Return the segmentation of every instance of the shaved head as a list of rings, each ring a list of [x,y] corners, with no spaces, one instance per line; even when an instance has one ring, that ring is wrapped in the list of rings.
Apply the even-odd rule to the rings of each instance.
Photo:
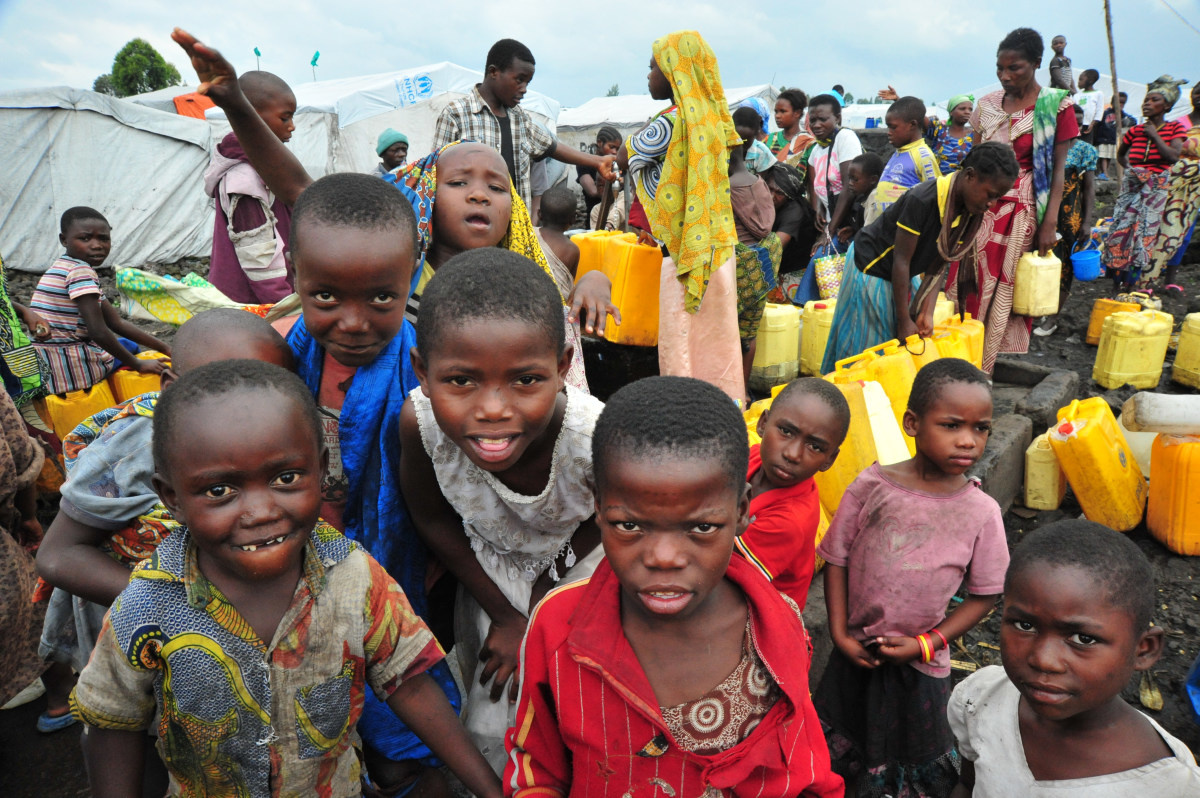
[[[180,376],[205,364],[227,359],[251,359],[272,363],[290,370],[294,369],[292,351],[280,334],[262,318],[247,311],[231,308],[207,310],[188,320],[178,331],[172,344],[172,370]]]
[[[273,73],[262,71],[252,71],[242,74],[238,79],[239,86],[253,107],[257,110],[261,110],[273,101],[282,98],[291,99],[294,104],[294,94],[286,82]]]

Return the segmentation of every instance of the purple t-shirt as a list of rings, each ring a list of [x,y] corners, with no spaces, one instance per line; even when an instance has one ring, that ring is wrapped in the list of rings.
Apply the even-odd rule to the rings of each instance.
[[[941,496],[910,490],[890,480],[878,465],[873,465],[859,476],[846,491],[828,531],[816,551],[827,562],[847,569],[848,585],[847,615],[849,633],[861,642],[877,636],[912,636],[929,631],[945,618],[949,600],[963,585],[973,595],[1001,594],[1009,556],[1000,508],[974,481],[953,494]],[[912,666],[932,677],[949,676],[949,650],[942,648],[931,663],[911,662]]]

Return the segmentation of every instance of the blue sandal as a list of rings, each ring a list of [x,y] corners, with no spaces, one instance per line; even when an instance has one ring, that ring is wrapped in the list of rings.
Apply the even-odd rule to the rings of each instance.
[[[38,717],[36,725],[37,731],[41,733],[47,734],[59,731],[67,728],[79,722],[71,712],[56,716],[50,716],[47,710]]]

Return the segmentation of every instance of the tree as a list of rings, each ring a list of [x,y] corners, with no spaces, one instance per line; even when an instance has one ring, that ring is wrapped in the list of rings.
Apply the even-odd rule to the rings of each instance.
[[[140,38],[135,38],[127,43],[115,56],[109,81],[117,97],[124,97],[182,84],[180,72],[165,60],[148,42]],[[98,84],[105,75],[97,79]]]
[[[853,93],[847,92],[842,96],[846,104],[850,104],[855,101]]]
[[[611,97],[619,96],[619,84],[614,83],[607,92],[606,96]]]
[[[116,96],[116,90],[112,80],[112,74],[104,74],[97,77],[93,84],[92,90],[98,93]]]

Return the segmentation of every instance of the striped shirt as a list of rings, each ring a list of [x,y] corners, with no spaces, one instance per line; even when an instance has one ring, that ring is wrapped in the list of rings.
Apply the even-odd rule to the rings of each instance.
[[[1129,130],[1122,139],[1122,145],[1127,148],[1129,164],[1133,167],[1142,167],[1159,174],[1172,166],[1163,157],[1157,146],[1146,130],[1146,123],[1141,123]],[[1169,145],[1173,141],[1185,138],[1187,130],[1175,120],[1164,123],[1158,132],[1163,141]]]
[[[31,308],[45,318],[51,331],[49,339],[33,342],[48,368],[48,390],[53,394],[89,388],[102,380],[113,370],[115,361],[112,355],[91,340],[77,303],[80,298],[93,295],[102,300],[103,294],[96,271],[88,263],[63,255],[55,261],[39,281],[30,303]]]

